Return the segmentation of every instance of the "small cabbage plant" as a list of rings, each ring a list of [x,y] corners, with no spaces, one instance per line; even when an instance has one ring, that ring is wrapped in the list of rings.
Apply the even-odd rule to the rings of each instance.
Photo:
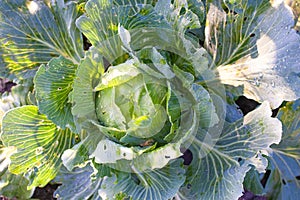
[[[1,175],[0,194],[11,198],[30,199],[36,187],[43,187],[49,183],[61,184],[53,195],[58,199],[81,199],[186,200],[238,200],[247,191],[271,199],[300,199],[300,139],[300,74],[300,36],[292,8],[282,1],[255,0],[141,0],[0,0],[0,77],[17,83],[11,91],[1,94],[0,111],[1,142],[0,151],[0,169]],[[240,95],[254,100],[260,104],[257,108],[243,116],[235,102]],[[295,13],[299,10],[294,2]]]

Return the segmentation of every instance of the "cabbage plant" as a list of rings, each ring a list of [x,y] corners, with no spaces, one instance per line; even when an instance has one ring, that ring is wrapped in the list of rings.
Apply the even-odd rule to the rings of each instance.
[[[12,90],[1,95],[0,113],[1,139],[1,176],[0,193],[11,198],[30,199],[36,187],[43,187],[49,183],[61,184],[53,195],[58,199],[153,199],[157,200],[180,199],[218,200],[239,199],[245,190],[272,199],[299,199],[299,170],[299,137],[300,57],[300,39],[293,10],[284,1],[254,0],[84,0],[77,1],[60,0],[1,0],[0,5],[0,77],[14,81],[17,85]],[[244,116],[234,102],[241,95],[260,103],[258,107]]]

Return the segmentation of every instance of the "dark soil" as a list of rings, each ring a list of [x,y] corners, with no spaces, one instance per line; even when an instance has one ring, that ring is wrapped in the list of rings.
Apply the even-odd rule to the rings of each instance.
[[[39,199],[42,200],[54,200],[55,198],[53,196],[54,191],[56,190],[59,185],[54,184],[56,185],[47,184],[45,187],[41,188],[36,188],[34,193],[32,197],[33,198]]]
[[[1,94],[5,92],[10,92],[12,87],[16,85],[16,84],[10,81],[4,79],[0,79],[0,92]]]

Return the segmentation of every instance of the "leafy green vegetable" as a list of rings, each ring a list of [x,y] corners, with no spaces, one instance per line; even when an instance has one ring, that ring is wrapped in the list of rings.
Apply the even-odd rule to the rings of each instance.
[[[2,0],[0,4],[0,76],[16,83],[11,92],[7,91],[0,95],[0,116],[1,136],[0,159],[0,194],[12,198],[29,199],[36,187],[42,187],[53,181],[61,184],[54,194],[57,199],[131,199],[135,200],[158,199],[234,200],[242,196],[244,189],[271,199],[299,199],[299,112],[300,83],[299,74],[300,35],[293,28],[295,24],[292,10],[283,1],[255,0],[86,0],[71,1],[55,0]],[[243,117],[234,101],[241,94],[262,104]],[[270,175],[265,185],[260,182],[267,168]],[[277,118],[272,117],[272,109],[281,106]]]
[[[267,191],[268,195],[272,195],[272,198],[281,199],[296,199],[300,197],[300,193],[298,189],[300,185],[299,177],[300,163],[299,151],[300,151],[299,141],[300,127],[300,101],[298,100],[293,103],[288,103],[282,108],[280,110],[277,117],[282,121],[283,125],[283,134],[282,141],[277,145],[272,145],[270,151],[271,167],[274,171],[268,183]],[[272,194],[271,187],[278,191],[276,194]]]
[[[57,125],[64,129],[67,127],[74,130],[75,126],[71,112],[71,108],[72,104],[69,98],[69,95],[72,90],[72,86],[73,80],[75,76],[76,66],[71,62],[67,60],[62,57],[52,59],[47,66],[41,65],[36,75],[34,80],[37,100],[40,112],[44,114]]]
[[[6,68],[10,70],[10,73],[16,74],[20,79],[25,78],[32,77],[40,64],[47,63],[52,57],[61,55],[68,59],[72,60],[74,63],[78,63],[83,54],[81,34],[75,26],[75,20],[80,15],[80,11],[76,3],[72,2],[65,4],[63,0],[59,0],[52,4],[47,4],[42,1],[14,0],[12,1],[5,0],[0,2],[0,41],[1,49],[0,53],[1,58],[6,64]]]
[[[209,32],[206,42],[214,56],[219,74],[222,83],[235,86],[243,86],[243,94],[247,97],[262,102],[266,100],[270,102],[273,108],[279,107],[284,100],[291,101],[295,100],[299,98],[299,71],[297,56],[300,50],[300,37],[293,28],[294,25],[293,14],[290,8],[283,4],[273,4],[271,7],[267,1],[242,1],[233,5],[229,4],[229,9],[232,9],[236,14],[226,14],[224,10],[216,5],[212,3],[208,15],[208,20],[214,24],[208,26],[206,31]],[[216,38],[212,37],[218,27],[224,27],[224,31],[217,31],[221,35]],[[234,37],[227,37],[226,33],[230,33]],[[240,14],[240,9],[246,10]],[[214,17],[218,15],[222,17]],[[223,26],[224,22],[227,25]]]
[[[1,139],[5,147],[13,146],[17,148],[17,152],[10,156],[11,162],[8,169],[13,173],[18,174],[25,173],[29,174],[30,183],[28,189],[38,186],[44,186],[55,177],[61,165],[60,156],[64,150],[70,148],[74,138],[73,133],[69,130],[62,130],[56,126],[49,120],[45,116],[38,113],[38,108],[35,106],[25,106],[10,110],[3,118]]]
[[[187,171],[188,175],[185,185],[180,192],[180,197],[188,199],[236,199],[242,195],[242,184],[247,171],[250,170],[249,164],[255,165],[250,159],[259,151],[267,148],[274,143],[279,143],[281,136],[281,125],[280,121],[271,117],[271,111],[267,103],[263,103],[262,106],[246,115],[241,124],[241,120],[237,121],[225,128],[219,138],[214,138],[214,136],[210,136],[208,137],[206,132],[199,132],[191,145],[190,149],[193,153],[193,160]]]

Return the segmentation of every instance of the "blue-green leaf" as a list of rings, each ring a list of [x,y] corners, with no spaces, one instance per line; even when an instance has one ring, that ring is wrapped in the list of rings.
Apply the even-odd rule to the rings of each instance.
[[[208,133],[200,131],[189,148],[193,154],[193,158],[192,162],[187,169],[187,178],[184,186],[178,195],[183,198],[190,199],[205,199],[218,200],[237,199],[242,196],[243,186],[243,181],[246,174],[250,169],[249,164],[253,164],[252,158],[260,151],[266,149],[273,143],[279,143],[281,136],[281,122],[277,119],[271,118],[271,109],[266,101],[257,109],[245,116],[244,120],[239,120],[229,126],[225,127],[221,135],[217,137],[212,133]]]
[[[234,4],[228,3],[227,8],[234,11],[226,13],[217,3],[210,5],[207,22],[212,24],[206,27],[207,35],[206,45],[214,57],[215,64],[219,67],[217,69],[221,83],[233,86],[243,86],[243,95],[259,102],[269,101],[273,109],[279,107],[284,100],[291,101],[298,99],[300,96],[300,80],[299,76],[300,70],[299,66],[300,40],[300,35],[293,29],[294,25],[294,17],[290,8],[285,5],[282,1],[274,1],[271,6],[270,1],[252,1],[238,1]]]
[[[99,176],[97,179],[93,178],[93,173],[95,176],[95,168],[90,165],[92,164],[87,164],[87,165],[81,168],[76,168],[72,171],[68,171],[66,168],[62,167],[60,172],[56,178],[55,177],[55,181],[62,184],[55,192],[53,196],[58,199],[61,200],[73,200],[84,199],[97,200],[101,200],[101,198],[98,194],[98,190],[101,186],[102,180]]]
[[[44,186],[56,176],[62,164],[61,159],[61,154],[73,144],[74,135],[69,129],[63,130],[59,128],[44,116],[38,112],[38,108],[35,106],[24,106],[19,108],[13,109],[6,113],[3,119],[2,126],[2,131],[1,138],[5,146],[15,146],[18,151],[10,157],[11,161],[9,168],[10,172],[17,174],[28,173],[30,182],[28,189],[38,186]]]
[[[147,171],[143,173],[137,171],[133,168],[133,173],[117,172],[111,177],[104,177],[101,187],[98,192],[102,199],[106,199],[111,200],[116,198],[116,196],[121,195],[129,197],[133,199],[145,200],[156,199],[170,199],[174,197],[180,186],[184,183],[185,178],[184,171],[182,164],[182,160],[179,159],[173,162],[161,169],[151,171]]]
[[[298,101],[288,103],[283,107],[280,110],[277,117],[282,121],[283,127],[283,134],[282,141],[277,145],[272,145],[270,152],[270,158],[272,165],[272,170],[274,170],[273,180],[270,180],[269,186],[277,182],[281,185],[278,188],[277,199],[296,199],[300,197],[300,192],[295,192],[294,190],[299,191],[300,186],[300,182],[298,178],[300,174],[300,110],[300,100],[296,100]],[[272,188],[267,188],[269,189],[268,193],[272,194]]]

